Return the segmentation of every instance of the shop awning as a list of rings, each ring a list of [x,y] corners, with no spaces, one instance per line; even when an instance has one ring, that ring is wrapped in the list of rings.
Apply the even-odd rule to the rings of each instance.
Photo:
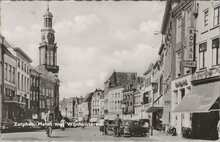
[[[146,112],[156,112],[163,109],[163,106],[159,105],[155,105],[153,106],[149,106],[146,110]]]
[[[214,82],[212,83],[204,84],[196,86],[193,87],[191,91],[188,92],[190,93],[183,98],[183,99],[177,106],[173,111],[174,112],[209,112],[212,106],[219,97],[220,95],[220,83],[218,82]]]
[[[97,122],[98,120],[98,118],[92,118],[91,117],[90,122]]]

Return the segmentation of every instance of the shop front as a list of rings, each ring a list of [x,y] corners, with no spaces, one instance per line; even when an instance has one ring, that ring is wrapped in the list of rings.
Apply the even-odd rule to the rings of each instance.
[[[154,129],[158,129],[159,130],[161,126],[162,122],[161,117],[162,119],[163,110],[163,106],[161,105],[151,105],[153,106],[149,106],[146,110],[146,113],[152,113],[152,115],[148,117],[151,121],[151,123]]]
[[[191,121],[192,121],[191,125],[190,136],[194,138],[203,139],[214,139],[212,140],[218,139],[217,125],[219,120],[219,108],[220,100],[219,102],[220,92],[220,80],[219,77],[216,81],[216,79],[208,82],[203,80],[198,83],[198,81],[192,81],[193,86],[191,90],[183,99],[173,111],[173,113],[190,113],[191,115]]]
[[[185,98],[186,97],[188,96],[189,92],[192,88],[191,81],[191,75],[187,75],[180,78],[176,79],[171,82],[171,110],[174,110]],[[171,111],[171,126],[175,127],[177,135],[181,135],[183,134],[183,130],[190,128],[191,130],[191,113],[187,112],[177,112]]]

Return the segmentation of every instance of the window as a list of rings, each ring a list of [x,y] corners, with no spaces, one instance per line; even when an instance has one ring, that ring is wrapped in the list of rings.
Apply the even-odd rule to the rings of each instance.
[[[27,73],[29,73],[29,67],[27,65]]]
[[[181,51],[177,51],[179,52],[176,52],[176,77],[178,77],[182,74],[180,72],[181,62]]]
[[[185,95],[185,90],[184,87],[181,91],[181,98],[182,100]]]
[[[8,72],[8,78],[9,76],[8,81],[11,82],[11,65],[9,65],[8,68],[9,69]]]
[[[24,72],[26,72],[26,64],[24,64]]]
[[[178,91],[174,91],[174,105],[177,105],[178,103]]]
[[[15,67],[12,67],[12,83],[15,83]]]
[[[207,43],[206,42],[199,45],[199,68],[201,69],[205,67],[205,53],[207,49]]]
[[[208,11],[205,11],[204,14],[204,29],[207,30],[208,24]]]
[[[4,66],[4,72],[5,80],[7,80],[7,63],[5,63]]]
[[[22,72],[24,68],[24,65],[23,60],[21,65],[22,67]]]
[[[35,91],[33,91],[32,96],[33,97],[32,100],[35,101]]]
[[[212,65],[216,65],[220,64],[220,57],[219,42],[219,38],[215,38],[217,39],[212,40]]]
[[[36,92],[36,101],[38,101],[38,92]]]
[[[17,60],[18,68],[20,68],[20,59]]]
[[[213,25],[215,26],[219,24],[220,22],[220,12],[219,7],[218,7],[214,9],[214,17],[213,21],[214,21]]]
[[[24,87],[23,82],[24,82],[23,78],[23,74],[21,78],[21,89],[23,92],[24,88],[22,87]]]
[[[182,24],[182,16],[180,15],[176,20],[176,43],[179,43],[181,40]]]
[[[20,91],[20,72],[18,72],[18,88]]]

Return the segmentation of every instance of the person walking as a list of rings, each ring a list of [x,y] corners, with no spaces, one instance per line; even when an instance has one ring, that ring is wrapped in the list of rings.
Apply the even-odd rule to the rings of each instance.
[[[115,119],[115,130],[114,128],[115,132],[115,136],[118,136],[116,137],[120,136],[120,127],[122,123],[122,121],[119,116],[119,114],[117,114],[117,117]]]
[[[61,121],[60,120],[60,125],[61,131],[65,130],[65,119],[63,117]]]
[[[108,120],[105,120],[104,123],[104,135],[107,135],[108,133],[108,127],[109,123],[108,125]]]
[[[81,129],[85,129],[85,125],[86,121],[83,117],[82,124],[83,122]]]
[[[44,119],[46,127],[45,126],[46,130],[46,133],[48,137],[51,137],[52,129],[52,122],[53,120],[51,112],[50,114],[50,109],[46,114]]]

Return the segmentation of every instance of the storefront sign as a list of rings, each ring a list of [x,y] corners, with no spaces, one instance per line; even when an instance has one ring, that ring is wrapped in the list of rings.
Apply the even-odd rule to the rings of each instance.
[[[179,81],[175,83],[176,88],[186,86],[188,85],[188,83],[186,79],[185,80]]]
[[[215,67],[217,68],[208,69],[210,70],[205,70],[201,72],[197,73],[192,76],[192,81],[197,80],[204,79],[217,76],[220,76],[220,67]]]
[[[194,28],[192,27],[190,28],[189,29],[188,43],[189,55],[189,60],[193,60],[193,54],[194,40]]]
[[[182,63],[183,67],[196,68],[196,61],[192,61],[188,60],[190,61],[182,61]]]

